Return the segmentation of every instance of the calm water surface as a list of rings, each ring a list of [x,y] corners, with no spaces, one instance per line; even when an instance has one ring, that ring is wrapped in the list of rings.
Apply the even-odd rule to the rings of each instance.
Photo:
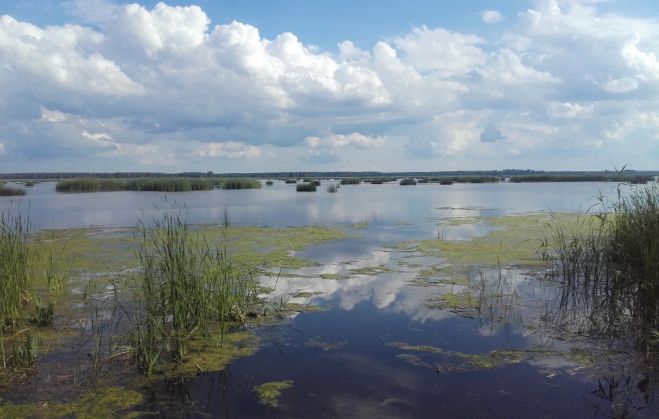
[[[640,386],[646,378],[644,370],[616,363],[585,371],[577,361],[555,353],[570,353],[574,345],[542,328],[556,295],[556,288],[519,269],[492,270],[469,273],[487,288],[504,286],[478,313],[456,313],[427,305],[430,298],[457,290],[455,285],[418,286],[419,270],[440,262],[418,254],[392,249],[391,245],[404,240],[433,238],[466,239],[487,233],[492,228],[475,217],[548,211],[584,212],[597,203],[598,196],[616,199],[618,191],[612,184],[585,183],[416,185],[402,188],[398,184],[342,186],[336,194],[325,193],[326,182],[316,193],[297,193],[294,186],[279,182],[260,190],[194,192],[169,194],[166,199],[185,209],[192,224],[217,223],[226,207],[233,224],[266,226],[337,225],[348,228],[352,238],[306,249],[302,254],[320,265],[295,271],[298,276],[264,277],[260,281],[274,289],[271,298],[321,306],[325,311],[299,314],[278,325],[257,329],[263,343],[256,355],[238,360],[222,373],[204,373],[192,380],[161,383],[148,402],[164,416],[261,417],[353,417],[376,418],[403,417],[556,417],[658,417],[657,390]],[[0,198],[0,207],[29,213],[32,225],[39,230],[89,226],[134,227],[140,219],[148,224],[166,205],[162,193],[126,192],[79,194],[56,194],[53,183],[43,183],[30,190],[25,198]],[[283,392],[278,409],[259,404],[253,387],[267,381],[293,380],[294,386]],[[488,369],[472,365],[465,354],[484,355],[497,350],[510,350],[525,354],[521,358]],[[367,267],[380,267],[379,273],[349,274]],[[418,345],[434,346],[436,351],[417,351],[409,348]],[[350,278],[341,280],[323,279],[322,275],[344,275]],[[457,218],[473,221],[455,226],[446,223]],[[595,344],[579,341],[581,347]]]

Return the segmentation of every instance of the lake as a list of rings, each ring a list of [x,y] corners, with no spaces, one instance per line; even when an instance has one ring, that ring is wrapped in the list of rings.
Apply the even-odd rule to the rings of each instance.
[[[39,183],[23,197],[0,198],[0,209],[28,214],[33,230],[68,230],[82,228],[108,240],[141,224],[152,225],[164,210],[175,205],[195,227],[219,223],[226,211],[232,226],[279,228],[319,226],[345,231],[345,236],[292,249],[289,254],[312,263],[280,269],[274,268],[258,277],[268,300],[306,307],[277,321],[251,325],[248,330],[258,336],[258,348],[248,355],[238,357],[220,371],[200,370],[194,377],[168,379],[149,384],[149,392],[138,410],[165,416],[260,417],[415,417],[657,417],[659,409],[656,372],[625,343],[586,334],[573,323],[558,323],[560,293],[555,282],[545,278],[546,268],[540,261],[542,230],[552,216],[571,218],[592,208],[601,200],[614,200],[631,187],[596,183],[509,183],[400,186],[396,184],[341,186],[337,193],[326,193],[327,180],[315,193],[295,192],[295,186],[279,182],[254,190],[173,193],[127,192],[57,194],[52,183]],[[259,400],[255,387],[265,383],[283,383],[270,402]],[[8,396],[7,389],[0,388],[0,396],[19,401],[35,399],[28,394]],[[38,390],[45,375],[38,373],[24,388]],[[78,271],[68,287],[80,291],[83,275]],[[107,380],[125,384],[125,379],[114,377]],[[507,233],[521,227],[519,236]],[[55,350],[65,359],[66,349]]]

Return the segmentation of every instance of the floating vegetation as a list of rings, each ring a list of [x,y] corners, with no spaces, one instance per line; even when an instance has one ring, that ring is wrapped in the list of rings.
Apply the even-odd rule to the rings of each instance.
[[[268,186],[273,186],[274,184],[275,183],[271,180],[266,180],[265,185]]]
[[[449,264],[457,267],[480,266],[522,266],[526,268],[539,268],[547,264],[542,259],[542,247],[545,243],[548,231],[548,223],[552,221],[567,225],[579,217],[575,215],[561,214],[532,214],[520,216],[480,217],[472,221],[481,221],[495,228],[486,235],[466,240],[429,240],[401,243],[395,247],[403,249],[415,249],[425,255],[438,257],[444,260]]]
[[[350,279],[350,275],[341,274],[335,273],[323,273],[318,276],[322,279],[329,280],[343,280]]]
[[[377,266],[371,266],[359,268],[350,269],[351,274],[355,275],[359,275],[376,276],[383,273],[390,272],[391,269],[383,265]]]
[[[440,295],[440,296],[428,299],[425,303],[426,307],[434,309],[444,309],[464,314],[470,314],[475,313],[480,306],[480,302],[478,297],[468,289],[466,289],[462,292],[458,293],[445,293]]]
[[[261,384],[254,387],[254,391],[257,393],[260,403],[272,407],[278,407],[281,395],[284,390],[291,388],[295,383],[291,380],[284,381],[274,381]]]
[[[127,417],[136,417],[140,415],[129,411],[143,402],[143,397],[139,392],[113,387],[91,389],[80,398],[71,400],[65,403],[58,402],[46,403],[18,404],[6,402],[0,404],[0,417],[10,418],[29,417],[68,418],[73,417],[86,418]]]
[[[525,362],[535,362],[550,358],[558,358],[564,361],[569,365],[581,368],[593,365],[593,359],[594,355],[577,348],[563,352],[539,348],[522,350],[508,349],[495,350],[484,354],[474,354],[448,350],[434,346],[426,345],[413,345],[402,342],[392,342],[387,345],[404,352],[395,356],[413,365],[433,368],[437,373],[448,372],[457,372],[475,370],[493,369]],[[410,354],[407,352],[414,352],[420,355]]]
[[[318,336],[312,338],[306,342],[306,346],[311,347],[322,349],[324,351],[330,351],[337,350],[349,344],[348,343],[347,339],[343,338],[343,340],[334,342],[330,342],[322,341],[320,337]]]

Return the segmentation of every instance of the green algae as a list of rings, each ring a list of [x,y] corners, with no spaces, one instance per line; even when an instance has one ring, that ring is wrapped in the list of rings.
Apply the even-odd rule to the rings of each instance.
[[[407,343],[401,342],[392,342],[388,345],[403,351],[426,352],[438,354],[445,353],[443,349],[438,347],[427,345],[412,345]]]
[[[346,275],[334,273],[324,273],[319,275],[320,279],[331,280],[343,280],[350,279],[350,275]]]
[[[438,372],[457,372],[474,370],[493,369],[525,362],[538,361],[546,358],[557,357],[561,358],[572,364],[576,364],[582,367],[592,367],[595,363],[593,355],[582,349],[576,348],[563,352],[544,349],[526,349],[522,350],[508,349],[495,350],[484,354],[475,354],[449,350],[429,345],[414,345],[402,342],[392,342],[387,345],[404,352],[395,356],[413,365],[431,367]],[[409,354],[409,352],[432,354],[437,357],[439,362],[434,362],[432,365],[413,354]]]
[[[464,292],[458,293],[446,293],[434,298],[428,299],[425,304],[426,307],[434,309],[445,309],[460,312],[470,312],[480,308],[480,302],[478,298],[466,289]]]
[[[257,227],[219,227],[212,226],[201,229],[199,233],[212,244],[219,246],[225,246],[237,263],[255,268],[272,269],[296,269],[311,266],[318,266],[315,262],[296,256],[292,253],[305,249],[310,246],[345,238],[347,233],[342,229],[316,226],[293,227],[281,228]]]
[[[450,265],[433,265],[419,271],[414,279],[408,281],[408,285],[427,287],[437,285],[454,285],[465,286],[469,285],[470,281],[469,277],[466,273],[462,274],[458,274],[455,267]]]
[[[286,303],[281,311],[283,314],[292,313],[315,312],[319,312],[326,311],[327,308],[316,305],[310,304]]]
[[[383,273],[391,272],[391,269],[383,265],[377,266],[371,266],[359,268],[350,269],[350,272],[355,275],[376,276]]]
[[[65,403],[59,402],[41,402],[26,404],[18,404],[10,403],[0,404],[0,417],[11,418],[37,418],[41,417],[58,418],[101,418],[124,417],[137,417],[137,413],[130,413],[129,409],[134,408],[143,402],[143,396],[137,392],[116,387],[107,387],[92,390],[77,399]]]
[[[279,407],[279,401],[282,391],[292,387],[295,383],[291,380],[286,380],[284,381],[278,381],[268,382],[255,386],[254,389],[258,396],[260,403],[272,407]]]
[[[306,291],[299,291],[292,295],[293,298],[311,298],[315,296],[325,294],[321,291],[312,292]]]
[[[225,334],[220,338],[205,338],[194,339],[189,342],[188,352],[184,361],[172,364],[166,367],[164,372],[166,376],[184,376],[193,375],[201,372],[218,371],[224,370],[233,360],[252,355],[258,351],[260,342],[256,334],[252,331],[245,331]]]
[[[495,266],[499,265],[510,266],[537,267],[543,264],[539,252],[546,239],[550,234],[548,223],[558,223],[562,225],[571,225],[579,216],[575,214],[531,214],[523,215],[492,217],[478,217],[480,221],[495,228],[486,235],[468,240],[427,240],[399,243],[394,246],[399,249],[414,249],[425,255],[443,258],[448,264],[456,266],[469,266],[473,265],[488,266]]]
[[[324,351],[330,351],[337,350],[347,345],[348,341],[344,338],[343,340],[334,342],[326,342],[321,340],[320,337],[317,336],[306,342],[306,346],[311,347],[322,349]]]

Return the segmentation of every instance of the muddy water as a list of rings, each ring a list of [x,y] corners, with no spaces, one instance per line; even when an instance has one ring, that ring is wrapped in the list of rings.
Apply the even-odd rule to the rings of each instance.
[[[168,197],[186,208],[191,224],[215,223],[226,207],[234,224],[278,227],[312,225],[338,226],[346,230],[348,237],[304,248],[293,255],[316,263],[299,269],[287,269],[259,278],[270,290],[263,297],[311,308],[268,325],[250,327],[260,338],[259,349],[251,356],[239,358],[220,372],[202,372],[191,378],[149,382],[144,403],[135,409],[164,416],[265,417],[657,417],[659,410],[656,370],[624,342],[581,335],[552,321],[558,294],[555,284],[544,279],[542,267],[517,261],[495,265],[479,261],[479,257],[424,252],[418,241],[475,242],[505,228],[492,217],[527,214],[550,210],[561,213],[582,211],[594,204],[599,193],[615,198],[617,191],[608,185],[585,183],[550,184],[418,185],[410,188],[393,185],[342,186],[336,194],[325,193],[323,186],[316,194],[295,193],[294,186],[277,183],[271,188],[251,191],[219,191],[172,194]],[[109,227],[134,227],[139,219],[148,221],[159,214],[163,194],[139,193],[55,194],[52,184],[40,184],[24,198],[0,201],[0,206],[28,208],[32,222],[38,229],[98,226]],[[265,383],[286,382],[292,384],[274,396],[275,403],[263,402],[255,388]],[[521,234],[511,239],[520,247],[536,246]],[[109,384],[121,381],[108,373]],[[492,247],[480,246],[467,251],[476,252]],[[501,255],[511,261],[520,255]]]

